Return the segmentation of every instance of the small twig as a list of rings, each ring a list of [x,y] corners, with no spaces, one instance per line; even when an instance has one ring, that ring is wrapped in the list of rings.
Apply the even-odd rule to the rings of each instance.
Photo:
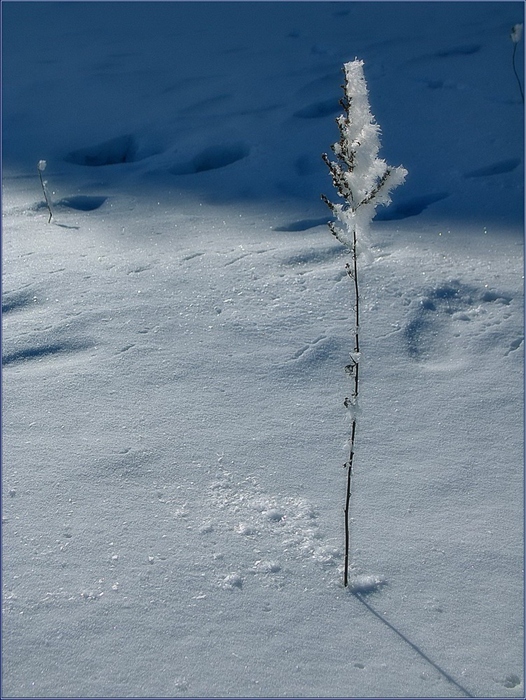
[[[46,186],[47,182],[43,180],[42,173],[45,169],[47,164],[45,160],[40,160],[37,165],[40,181],[44,195],[45,201],[49,212],[49,216],[48,223],[50,223],[53,216],[50,199]]]
[[[523,90],[519,76],[516,68],[515,59],[516,52],[517,46],[517,42],[514,42],[512,58],[512,63],[513,69],[518,85],[521,97],[522,102],[524,103],[524,95]]]
[[[350,504],[352,480],[352,475],[354,452],[354,442],[356,427],[356,419],[353,418],[351,434],[351,443],[349,461],[346,463],[347,473],[346,496],[344,509],[345,523],[344,558],[344,586],[348,587],[349,569],[350,535]]]
[[[347,273],[354,284],[355,310],[354,351],[351,357],[350,373],[354,380],[354,386],[351,400],[346,399],[344,403],[347,409],[351,406],[357,407],[359,388],[359,356],[360,350],[359,335],[360,317],[357,254],[357,243],[356,228],[353,232],[352,265],[346,264]],[[355,449],[356,427],[356,414],[353,414],[350,439],[349,458],[346,464],[347,472],[346,493],[344,511],[344,528],[345,532],[344,547],[344,586],[348,587],[350,544],[350,502],[352,490],[352,475]]]
[[[510,34],[510,38],[513,43],[512,62],[512,66],[518,85],[521,97],[522,102],[524,103],[524,95],[520,79],[516,67],[515,60],[517,45],[522,37],[523,23],[516,23],[512,28]]]
[[[357,206],[356,208],[368,204],[373,201],[377,197],[379,193],[386,184],[392,169],[386,168],[384,173],[376,185],[364,198]]]

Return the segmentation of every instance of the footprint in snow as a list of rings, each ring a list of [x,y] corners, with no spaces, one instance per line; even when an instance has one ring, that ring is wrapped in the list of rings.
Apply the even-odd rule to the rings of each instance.
[[[464,174],[464,178],[472,178],[489,177],[506,173],[511,172],[519,166],[522,161],[518,158],[513,158],[511,159],[498,161],[488,165],[468,172]]]
[[[79,352],[89,349],[93,345],[85,341],[66,340],[68,341],[55,342],[29,345],[2,353],[2,366],[17,366],[21,364],[31,363],[35,364],[52,359],[70,359]]]
[[[521,680],[519,676],[515,674],[508,674],[501,682],[503,686],[509,689],[515,688],[521,685]]]
[[[419,299],[412,303],[413,311],[402,332],[407,353],[414,360],[424,360],[443,355],[450,346],[452,337],[461,335],[460,322],[479,321],[473,334],[479,337],[501,323],[500,315],[491,314],[500,306],[509,306],[513,297],[505,292],[487,289],[481,290],[456,280],[452,280],[426,290]],[[508,344],[506,355],[521,346],[522,338]]]
[[[204,149],[189,160],[175,165],[170,168],[169,172],[174,175],[193,175],[204,172],[224,168],[248,157],[250,153],[250,148],[245,142],[237,142],[220,145],[214,145]]]
[[[299,232],[304,231],[321,226],[325,226],[329,220],[329,217],[321,217],[323,218],[309,219],[304,219],[295,221],[275,227],[273,230],[280,232]]]
[[[258,579],[263,586],[283,587],[286,579],[285,572],[298,561],[333,567],[340,563],[341,551],[326,541],[318,522],[318,514],[311,504],[300,498],[272,496],[262,490],[255,478],[248,478],[236,483],[229,472],[221,472],[210,488],[207,511],[218,515],[206,522],[206,527],[200,528],[201,535],[214,537],[216,548],[224,547],[229,552],[230,562],[224,562],[222,554],[218,559],[220,566],[233,565],[232,552],[236,552],[235,570],[226,571],[218,580],[218,586],[226,590],[241,590],[245,581]]]
[[[435,193],[430,193],[403,200],[397,200],[393,205],[388,208],[381,209],[375,216],[375,221],[385,221],[400,220],[416,216],[435,203],[441,201],[449,196],[449,192],[439,192]]]
[[[70,152],[64,157],[64,161],[77,165],[91,167],[100,167],[134,163],[155,154],[158,151],[154,148],[142,148],[139,143],[137,138],[132,134],[126,134],[101,143],[77,149]]]
[[[21,290],[9,292],[10,291],[4,292],[2,300],[2,314],[5,314],[17,311],[22,311],[26,310],[37,302],[37,298],[34,293],[29,290],[21,289]]]

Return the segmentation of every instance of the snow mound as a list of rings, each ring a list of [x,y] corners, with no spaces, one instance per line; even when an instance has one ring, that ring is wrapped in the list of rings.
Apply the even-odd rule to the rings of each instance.
[[[388,583],[383,577],[376,575],[358,575],[350,580],[348,588],[351,593],[363,593],[365,594],[373,592],[377,590]]]

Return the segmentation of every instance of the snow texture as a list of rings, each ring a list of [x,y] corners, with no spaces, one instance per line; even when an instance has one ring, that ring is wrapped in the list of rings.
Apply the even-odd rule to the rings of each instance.
[[[3,2],[3,632],[2,697],[523,697],[523,105],[512,65],[512,51],[522,81],[523,41],[512,42],[511,29],[524,21],[522,3],[170,2]],[[372,221],[368,258],[361,261],[360,414],[351,505],[351,588],[342,587],[343,509],[349,413],[344,409],[353,312],[346,251],[326,229],[330,213],[319,197],[332,186],[321,156],[336,138],[343,65],[362,59],[372,112],[382,127],[380,159],[407,167],[407,181]],[[39,177],[43,159],[54,216],[50,223]]]

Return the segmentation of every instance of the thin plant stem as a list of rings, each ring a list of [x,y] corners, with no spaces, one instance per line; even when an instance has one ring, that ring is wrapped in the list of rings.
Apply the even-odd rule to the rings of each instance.
[[[344,400],[344,406],[351,412],[351,434],[349,444],[349,456],[343,467],[347,470],[344,515],[345,540],[344,547],[344,586],[348,587],[350,562],[350,512],[358,407],[360,348],[359,334],[360,326],[360,300],[358,282],[358,256],[357,237],[362,233],[356,227],[367,226],[366,218],[372,220],[377,204],[389,204],[389,192],[403,182],[408,172],[401,166],[390,167],[376,157],[379,147],[378,133],[379,129],[370,113],[363,69],[363,61],[357,60],[345,63],[343,69],[345,75],[344,96],[340,103],[344,111],[336,120],[340,135],[339,141],[331,146],[337,161],[331,161],[325,152],[322,157],[330,172],[333,184],[345,204],[334,204],[323,194],[321,198],[341,225],[328,220],[328,227],[331,233],[352,255],[352,262],[346,264],[346,272],[353,282],[354,302],[354,347],[349,363],[344,369],[353,381],[352,395]],[[363,153],[366,158],[357,158],[358,153]],[[354,90],[360,99],[355,101]],[[357,217],[358,208],[361,215]]]
[[[359,327],[360,323],[359,306],[358,272],[357,259],[357,238],[356,229],[354,229],[353,234],[353,273],[355,297],[355,345],[354,349],[355,353],[360,353],[359,336]],[[358,392],[358,364],[356,368],[355,378],[356,382],[355,391],[357,398]]]
[[[512,64],[514,73],[517,80],[522,102],[524,103],[524,95],[522,87],[519,76],[516,69],[515,58],[517,46],[517,42],[514,42],[512,58]]]
[[[40,181],[44,195],[47,207],[49,212],[49,216],[48,223],[50,223],[53,216],[50,200],[48,195],[46,186],[42,176],[42,172],[40,168],[38,168],[39,175]]]
[[[348,587],[349,569],[350,543],[350,506],[352,479],[352,475],[354,452],[354,443],[356,428],[356,419],[353,419],[352,425],[351,436],[350,456],[347,465],[347,472],[346,495],[344,511],[344,524],[345,530],[344,553],[344,586]]]
[[[355,355],[350,366],[354,382],[351,404],[356,406],[358,401],[359,381],[359,354],[360,350],[359,335],[360,316],[357,253],[357,239],[356,228],[353,232],[352,267],[348,263],[346,267],[349,277],[354,281],[355,320],[354,337],[354,351]],[[348,587],[350,558],[350,504],[352,489],[352,478],[355,448],[356,428],[357,422],[355,413],[352,420],[349,454],[349,458],[346,464],[347,471],[345,504],[344,509],[344,529],[345,533],[344,546],[344,586]],[[345,402],[346,407],[350,404],[347,398]]]

